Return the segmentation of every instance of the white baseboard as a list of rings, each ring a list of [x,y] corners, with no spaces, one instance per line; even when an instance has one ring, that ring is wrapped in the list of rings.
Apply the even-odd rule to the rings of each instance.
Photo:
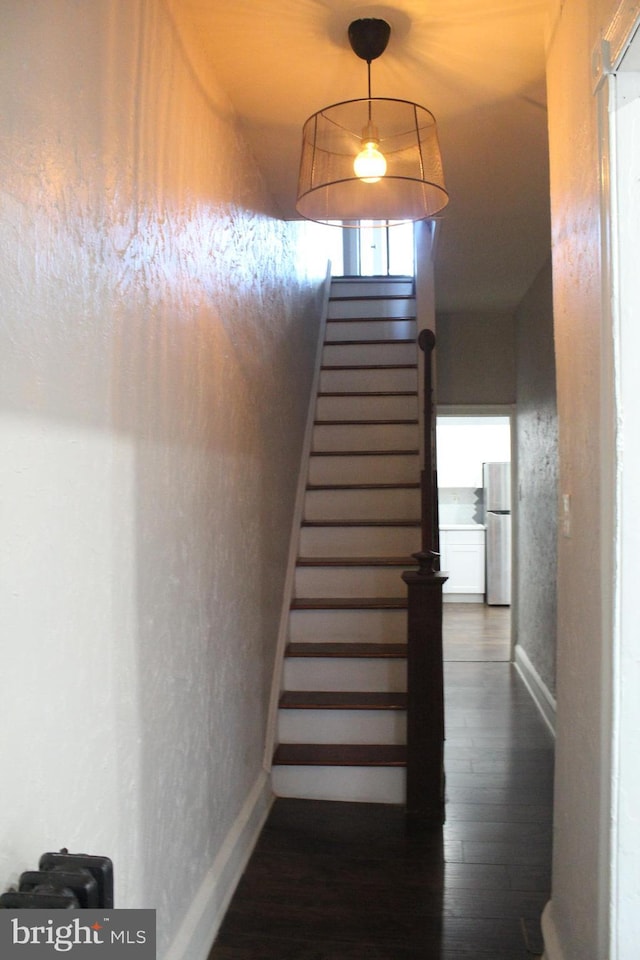
[[[166,955],[163,960],[206,960],[232,896],[245,868],[268,814],[274,798],[267,773],[262,771],[255,783],[213,863],[206,875]]]
[[[443,603],[467,603],[484,604],[484,594],[474,593],[459,593],[443,591]]]
[[[524,649],[519,644],[515,646],[514,655],[515,665],[530,693],[541,715],[551,732],[555,736],[556,701],[534,667]]]
[[[543,911],[541,922],[542,932],[544,944],[544,951],[542,960],[564,960],[564,954],[560,945],[553,917],[553,910],[552,901],[548,901]]]

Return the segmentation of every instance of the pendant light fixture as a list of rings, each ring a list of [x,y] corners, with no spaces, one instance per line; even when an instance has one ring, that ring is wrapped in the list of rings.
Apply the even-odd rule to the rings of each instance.
[[[303,217],[322,223],[338,223],[345,226],[358,226],[360,220],[373,221],[374,225],[384,226],[434,217],[449,201],[445,187],[435,119],[428,109],[410,101],[371,97],[371,62],[385,51],[390,35],[390,25],[382,19],[369,18],[352,21],[347,32],[354,54],[367,62],[368,97],[330,105],[312,115],[304,124],[296,209]]]

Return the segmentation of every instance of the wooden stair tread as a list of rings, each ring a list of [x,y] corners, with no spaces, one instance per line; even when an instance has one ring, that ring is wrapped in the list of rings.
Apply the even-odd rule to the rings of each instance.
[[[345,339],[333,340],[325,340],[324,346],[356,346],[379,345],[391,346],[396,345],[405,345],[416,344],[415,338],[380,338],[376,339],[353,339],[349,340]]]
[[[339,397],[343,398],[350,397],[418,397],[418,390],[318,390],[318,397]]]
[[[306,491],[316,491],[333,490],[337,491],[352,490],[383,490],[406,489],[420,489],[420,482],[381,482],[377,483],[333,483],[319,484],[313,483],[307,484]]]
[[[418,395],[416,390],[408,390],[404,391],[318,391],[317,397],[347,398],[354,397],[415,397]]]
[[[322,365],[321,370],[325,371],[372,370],[417,370],[417,363],[411,363],[399,364],[395,364],[358,364]]]
[[[384,450],[366,450],[344,451],[339,450],[319,451],[311,451],[309,456],[332,456],[336,457],[367,456],[419,456],[419,449],[394,449],[388,450]]]
[[[413,312],[405,317],[391,317],[387,315],[380,317],[370,317],[366,316],[352,317],[327,317],[327,330],[330,323],[415,323],[418,318]]]
[[[279,705],[281,709],[298,709],[305,710],[309,709],[346,710],[406,710],[407,702],[407,694],[402,692],[339,691],[310,691],[288,690],[281,694]]]
[[[405,745],[389,744],[324,744],[280,743],[275,752],[273,762],[277,765],[345,766],[361,766],[404,767],[406,763],[406,749]]]
[[[413,528],[421,526],[421,521],[417,519],[413,520],[401,519],[371,519],[349,520],[331,519],[333,520],[302,520],[302,527],[411,527]]]
[[[416,297],[414,292],[406,294],[395,294],[367,295],[357,294],[349,296],[328,297],[329,304],[348,304],[350,308],[361,310],[358,316],[339,317],[332,314],[341,312],[339,307],[337,311],[329,310],[331,316],[327,317],[327,321],[339,322],[344,319],[348,320],[352,319],[364,321],[374,321],[380,319],[402,320],[407,319],[416,320]],[[381,306],[385,313],[385,317],[371,316],[371,305]],[[411,316],[396,316],[393,312],[396,306],[404,307]]]
[[[397,300],[409,300],[414,299],[415,293],[405,294],[357,294],[334,296],[329,296],[329,302],[357,301],[368,302],[374,301],[387,300],[399,301]]]
[[[319,419],[314,421],[314,424],[318,426],[358,425],[417,425],[419,421],[414,417],[409,419],[369,419],[365,420],[359,419],[343,419],[339,420],[331,419]]]
[[[407,601],[405,597],[341,597],[337,598],[333,597],[324,598],[320,597],[300,597],[292,599],[291,610],[336,609],[347,610],[356,609],[407,609]]]
[[[304,567],[358,567],[362,566],[371,567],[411,567],[419,565],[418,561],[411,556],[399,557],[333,557],[299,557],[296,562],[297,566]]]
[[[389,659],[404,659],[407,655],[407,643],[338,642],[292,642],[287,645],[285,655],[292,658],[340,658]]]

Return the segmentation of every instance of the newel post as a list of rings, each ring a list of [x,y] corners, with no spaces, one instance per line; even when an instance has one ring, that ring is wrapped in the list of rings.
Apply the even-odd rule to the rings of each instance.
[[[414,554],[420,565],[418,571],[406,571],[402,576],[408,588],[407,683],[407,775],[406,798],[407,814],[439,824],[444,821],[444,704],[442,626],[442,589],[447,576],[435,569],[438,557],[433,552]]]

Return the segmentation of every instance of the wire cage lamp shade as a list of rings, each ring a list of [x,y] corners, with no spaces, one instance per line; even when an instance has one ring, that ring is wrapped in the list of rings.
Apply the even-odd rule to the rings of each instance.
[[[384,21],[366,20],[352,23],[348,32],[355,53],[367,61],[369,72],[369,97],[329,105],[310,117],[304,123],[296,209],[303,217],[319,222],[358,226],[358,221],[367,220],[384,226],[434,217],[448,203],[435,119],[429,110],[413,102],[387,98],[371,98],[370,62],[384,50],[386,40],[374,50],[370,42],[371,26],[384,25],[388,35],[389,27]]]
[[[430,111],[412,102],[383,98],[368,98],[331,105],[311,116],[304,125],[298,188],[297,210],[305,218],[320,222],[369,220],[396,223],[419,220],[435,216],[449,202],[445,186],[435,120]],[[354,169],[355,161],[362,149],[366,129],[375,129],[378,148],[386,161],[386,171],[378,179],[358,177]]]

